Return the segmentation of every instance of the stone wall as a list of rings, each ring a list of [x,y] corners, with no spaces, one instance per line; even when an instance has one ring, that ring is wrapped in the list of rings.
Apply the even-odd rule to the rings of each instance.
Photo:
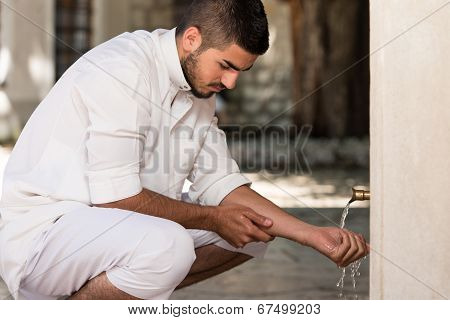
[[[370,292],[371,299],[450,299],[450,247],[448,227],[450,223],[448,188],[450,184],[449,148],[450,124],[450,38],[448,34],[450,27],[450,4],[445,0],[413,1],[401,1],[380,0],[371,2],[371,48],[378,51],[371,56],[371,211],[371,249]]]
[[[53,0],[38,0],[34,1],[20,0],[2,0],[1,20],[2,26],[0,35],[1,39],[1,59],[0,68],[4,82],[0,92],[0,141],[8,141],[18,137],[19,132],[31,114],[53,85],[54,79],[53,39],[54,23]]]
[[[129,28],[133,30],[140,29],[152,30],[160,28],[171,29],[174,24],[174,13],[173,0],[130,0],[130,13]]]

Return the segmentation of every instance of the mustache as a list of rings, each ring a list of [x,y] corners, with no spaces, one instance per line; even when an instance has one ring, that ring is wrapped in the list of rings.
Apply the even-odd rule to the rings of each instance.
[[[221,83],[211,83],[209,84],[208,85],[208,86],[212,86],[217,87],[223,90],[227,88]]]

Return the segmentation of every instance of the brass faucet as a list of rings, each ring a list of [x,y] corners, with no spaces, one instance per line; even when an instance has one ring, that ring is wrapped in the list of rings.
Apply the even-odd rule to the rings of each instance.
[[[349,202],[350,203],[354,202],[355,201],[359,201],[370,200],[370,191],[360,190],[359,190],[352,188],[352,193],[353,191],[352,197]]]

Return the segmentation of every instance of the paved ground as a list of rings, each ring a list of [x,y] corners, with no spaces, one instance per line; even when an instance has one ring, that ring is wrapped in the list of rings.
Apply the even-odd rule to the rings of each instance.
[[[176,291],[170,299],[322,299],[337,299],[338,291],[336,284],[341,274],[339,269],[329,260],[315,251],[307,247],[303,247],[289,240],[278,238],[271,244],[264,259],[260,260],[253,259],[236,268],[215,277],[185,288]],[[291,208],[289,212],[306,221],[318,225],[331,225],[328,221],[319,215],[316,210],[333,221],[339,224],[342,208],[303,209]],[[347,219],[347,228],[363,233],[368,240],[369,236],[369,210],[365,208],[350,209]],[[361,275],[358,280],[356,293],[359,299],[369,299],[369,264],[370,256],[361,264],[360,271]],[[350,278],[347,278],[345,294],[352,299],[355,293],[352,289]]]
[[[252,260],[223,274],[177,291],[172,295],[171,299],[337,299],[338,290],[336,284],[340,276],[340,271],[331,261],[309,248],[301,246],[288,240],[279,238],[272,242],[264,259],[260,260]],[[287,176],[272,175],[265,172],[247,175],[253,182],[252,188],[299,218],[315,225],[335,225],[339,223],[342,211],[351,196],[351,187],[357,185],[369,186],[368,172],[364,170],[314,170],[310,176],[291,175]],[[353,205],[347,218],[346,228],[362,233],[369,240],[369,216],[368,201]],[[369,257],[361,265],[356,294],[361,299],[368,299],[369,287]],[[0,147],[0,179],[10,151]],[[350,299],[354,294],[351,289],[350,279],[347,279],[345,292]],[[0,283],[0,298],[5,295]]]

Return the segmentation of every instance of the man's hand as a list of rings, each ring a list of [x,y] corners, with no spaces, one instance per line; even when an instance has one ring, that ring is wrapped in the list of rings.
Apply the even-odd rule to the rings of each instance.
[[[271,226],[273,221],[257,213],[253,210],[245,206],[232,204],[230,205],[222,205],[215,208],[215,212],[212,214],[214,223],[214,231],[220,235],[224,239],[233,246],[237,248],[241,248],[251,242],[260,241],[267,242],[273,240],[274,237],[262,230]]]
[[[334,262],[340,267],[345,267],[352,262],[361,258],[369,253],[369,246],[362,235],[350,231],[346,229],[342,229],[335,227],[316,227],[309,235],[306,245],[310,246],[326,256]]]

